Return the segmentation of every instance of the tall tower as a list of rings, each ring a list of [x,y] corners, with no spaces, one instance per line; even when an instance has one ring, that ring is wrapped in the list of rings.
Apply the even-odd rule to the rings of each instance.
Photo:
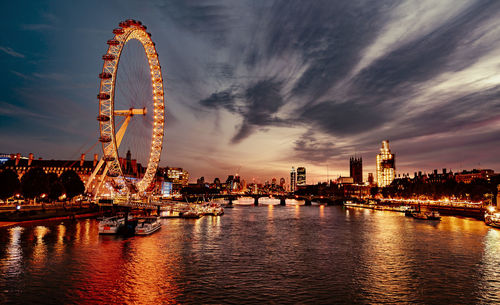
[[[293,166],[290,175],[290,192],[295,192],[296,190],[296,172],[294,168]]]
[[[351,157],[350,160],[350,177],[352,177],[355,184],[362,184],[363,182],[362,160],[362,158]]]
[[[376,161],[376,165],[377,183],[378,187],[383,187],[387,186],[391,184],[395,177],[395,155],[390,152],[389,145],[389,140],[384,140],[381,147],[380,152],[377,156]]]
[[[497,186],[497,211],[500,211],[500,184],[498,185]]]
[[[297,185],[302,185],[300,186],[306,185],[306,171],[305,167],[298,167],[297,170]]]

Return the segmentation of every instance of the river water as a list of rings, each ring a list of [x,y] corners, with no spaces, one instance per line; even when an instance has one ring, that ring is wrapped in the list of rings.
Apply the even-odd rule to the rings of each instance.
[[[28,224],[0,229],[0,303],[30,304],[86,304],[90,303],[111,304],[227,303],[236,304],[274,303],[329,304],[419,303],[424,304],[500,304],[500,230],[485,226],[483,222],[467,218],[445,217],[440,222],[416,220],[399,213],[332,206],[303,206],[301,202],[287,201],[287,207],[279,206],[277,200],[261,198],[261,206],[253,207],[253,199],[243,199],[221,217],[205,217],[197,220],[185,219],[165,219],[161,230],[149,236],[138,237],[98,236],[97,220],[57,221]]]

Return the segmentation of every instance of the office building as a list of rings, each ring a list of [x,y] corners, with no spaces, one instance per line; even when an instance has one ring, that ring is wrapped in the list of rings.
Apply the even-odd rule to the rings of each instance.
[[[379,153],[376,158],[376,163],[377,185],[379,187],[383,187],[387,186],[391,184],[395,177],[395,155],[391,153],[389,146],[389,141],[385,139],[382,143],[382,146]]]

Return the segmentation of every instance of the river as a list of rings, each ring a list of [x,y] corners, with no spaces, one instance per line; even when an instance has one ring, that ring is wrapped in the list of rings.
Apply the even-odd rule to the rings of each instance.
[[[287,200],[287,207],[279,206],[278,200],[260,198],[261,205],[254,208],[252,199],[243,199],[221,217],[206,217],[199,219],[164,219],[162,228],[152,235],[126,238],[117,236],[99,236],[96,219],[39,222],[0,229],[0,304],[86,304],[90,303],[166,304],[175,303],[202,304],[225,303],[236,304],[275,303],[332,304],[417,303],[425,304],[500,303],[500,230],[485,226],[483,222],[468,218],[443,217],[441,221],[424,221],[406,217],[401,213],[319,205],[303,206],[301,202]]]

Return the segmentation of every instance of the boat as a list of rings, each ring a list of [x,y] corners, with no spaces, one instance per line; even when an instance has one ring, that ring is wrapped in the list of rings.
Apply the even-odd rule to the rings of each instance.
[[[170,210],[163,211],[160,213],[160,217],[163,218],[180,218],[180,214],[179,212],[174,210],[175,209],[168,209]]]
[[[431,212],[427,212],[428,216],[427,220],[440,220],[441,218],[441,217],[438,211],[429,211]]]
[[[485,217],[485,223],[486,225],[498,228],[500,228],[500,213],[495,213],[491,214],[486,214]]]
[[[194,210],[190,210],[180,213],[180,217],[182,218],[197,219],[201,217],[201,214],[198,212]]]
[[[99,222],[98,226],[99,234],[117,234],[121,228],[125,226],[125,218],[120,216],[115,216],[111,217],[104,218]]]
[[[148,235],[160,229],[161,225],[160,218],[155,216],[151,216],[153,217],[143,217],[136,219],[138,220],[137,224],[135,228],[135,234],[138,235]]]
[[[412,214],[417,212],[418,211],[414,208],[412,207],[408,207],[404,210],[405,216],[412,217],[410,216],[414,216]]]
[[[411,214],[413,218],[417,219],[426,220],[440,220],[441,218],[439,212],[435,211],[423,211],[419,212],[414,212]]]

